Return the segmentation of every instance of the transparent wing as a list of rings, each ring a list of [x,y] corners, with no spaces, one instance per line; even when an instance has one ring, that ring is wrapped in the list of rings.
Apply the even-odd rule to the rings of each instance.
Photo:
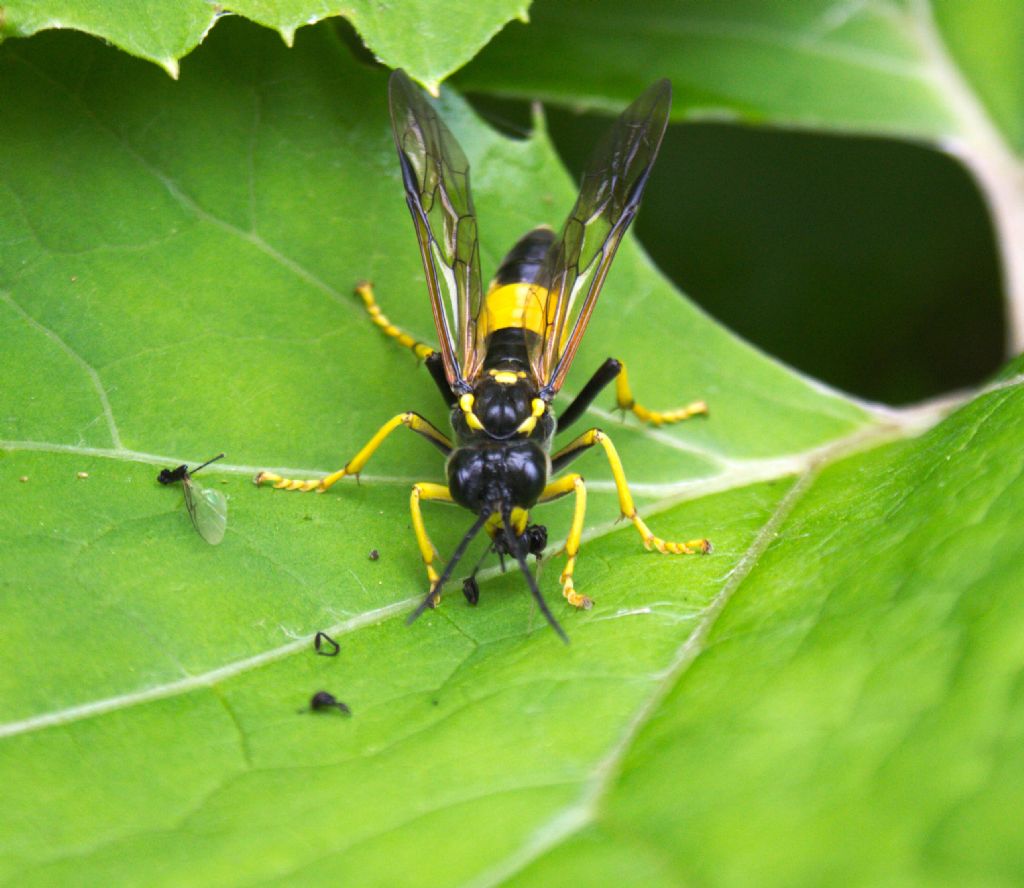
[[[204,487],[197,483],[187,474],[183,481],[184,496],[187,510],[194,527],[203,539],[212,545],[217,545],[222,541],[225,534],[227,521],[227,500],[220,491]]]
[[[619,243],[635,215],[666,128],[671,101],[671,85],[667,79],[653,84],[624,111],[596,148],[583,175],[579,196],[546,260],[540,279],[548,292],[538,294],[546,303],[543,314],[546,319],[545,331],[531,355],[532,370],[543,384],[542,396],[550,398],[560,389],[579,345]]]
[[[389,80],[389,100],[393,131],[400,161],[408,205],[414,222],[447,379],[453,390],[468,390],[466,379],[472,377],[476,365],[474,323],[481,301],[481,282],[476,220],[469,186],[469,163],[454,137],[420,91],[402,70],[395,70]]]

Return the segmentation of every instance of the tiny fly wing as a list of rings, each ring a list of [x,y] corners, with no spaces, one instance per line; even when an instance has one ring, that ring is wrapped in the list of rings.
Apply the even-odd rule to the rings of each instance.
[[[227,521],[227,500],[220,491],[204,487],[193,480],[192,476],[187,474],[183,480],[183,485],[186,507],[193,525],[202,538],[211,545],[217,545],[224,539]]]

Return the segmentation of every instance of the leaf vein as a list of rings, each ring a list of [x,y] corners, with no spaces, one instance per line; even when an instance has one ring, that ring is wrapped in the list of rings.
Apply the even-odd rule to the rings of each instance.
[[[97,370],[53,330],[44,325],[22,308],[7,291],[0,291],[0,299],[29,324],[49,339],[85,371],[99,399],[113,447],[118,450],[123,449],[123,445],[106,390]]]
[[[200,688],[209,688],[224,680],[281,659],[311,645],[312,636],[306,636],[261,653],[197,675],[135,691],[0,725],[0,739],[41,729],[70,723],[120,709],[173,696]],[[359,614],[326,629],[333,636],[350,633],[409,609],[418,602],[418,597],[403,600]]]
[[[828,35],[819,28],[789,32],[780,29],[722,20],[684,21],[663,19],[653,24],[651,29],[660,34],[669,33],[744,43],[750,43],[828,59],[851,67],[877,71],[905,79],[929,83],[927,68],[921,64],[901,59],[896,56],[836,42],[825,42],[821,39]]]

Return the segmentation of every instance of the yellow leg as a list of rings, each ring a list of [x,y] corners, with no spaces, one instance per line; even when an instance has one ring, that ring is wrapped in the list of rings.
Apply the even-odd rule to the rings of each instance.
[[[419,359],[425,359],[434,353],[434,349],[427,345],[414,339],[391,322],[382,312],[375,299],[372,284],[364,281],[358,284],[355,291],[361,298],[374,324],[378,326],[387,336],[394,339],[402,346],[411,350]]]
[[[324,492],[340,479],[348,475],[358,475],[373,454],[387,436],[398,427],[403,425],[431,440],[443,449],[451,450],[453,445],[447,437],[428,421],[414,412],[407,412],[397,415],[383,425],[371,439],[342,469],[319,480],[296,480],[288,479],[271,472],[261,472],[255,476],[254,483],[258,485],[264,482],[271,482],[275,489]]]
[[[421,482],[414,485],[410,497],[410,509],[415,536],[427,573],[431,592],[440,578],[433,566],[436,550],[427,534],[423,520],[420,505],[420,501],[438,501],[452,503],[453,499],[447,486],[428,482]],[[440,599],[439,595],[434,595],[432,606],[436,606]]]
[[[705,401],[695,401],[684,407],[669,411],[652,411],[637,403],[633,396],[629,385],[626,365],[622,362],[620,371],[616,379],[616,395],[618,408],[624,411],[630,410],[642,421],[658,426],[681,421],[696,415],[706,415],[708,411]]]
[[[573,574],[580,546],[586,508],[586,489],[582,475],[575,473],[547,484],[539,499],[540,503],[548,502],[575,491],[576,498],[572,522],[564,550],[567,557],[567,562],[560,576],[563,594],[569,604],[577,608],[588,609],[593,605],[592,599],[577,592],[574,587]]]
[[[703,538],[688,541],[684,543],[667,541],[655,535],[638,515],[633,499],[631,495],[620,458],[610,438],[599,429],[594,428],[584,433],[552,457],[552,461],[556,462],[566,455],[585,449],[598,443],[603,447],[612,470],[620,505],[622,516],[630,520],[640,534],[646,549],[655,549],[663,554],[685,554],[708,553],[712,549],[710,541]]]

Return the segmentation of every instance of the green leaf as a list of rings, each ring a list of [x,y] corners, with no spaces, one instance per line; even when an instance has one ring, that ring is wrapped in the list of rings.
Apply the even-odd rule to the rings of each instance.
[[[673,114],[675,120],[730,116],[751,121],[937,138],[961,132],[958,110],[938,72],[935,25],[927,2],[837,4],[828,0],[802,0],[785,4],[704,0],[682,4],[668,0],[592,4],[584,0],[540,1],[532,9],[530,25],[510,25],[458,79],[463,86],[508,95],[543,98],[581,106],[617,109],[657,77],[670,77],[675,87]],[[960,18],[973,27],[958,41],[983,70],[985,54],[997,40],[1007,54],[986,63],[995,95],[1000,65],[1006,74],[1021,60],[1020,39],[1024,34],[1019,5],[1002,0],[965,8],[957,3],[940,4],[940,21],[955,28]],[[1011,112],[1010,79],[998,92]],[[549,51],[557,40],[559,53]]]
[[[412,76],[433,88],[470,59],[513,17],[525,20],[530,0],[418,0],[392,4],[354,0],[341,6],[320,0],[232,0],[215,4],[206,0],[180,0],[170,3],[159,0],[125,0],[97,3],[86,0],[12,0],[0,8],[0,36],[27,36],[51,28],[75,29],[103,38],[129,53],[159,64],[177,78],[180,60],[201,43],[222,15],[233,12],[278,31],[288,45],[292,45],[297,28],[340,14],[349,19],[373,54],[390,67],[405,67]]]
[[[616,524],[617,496],[600,453],[580,460],[592,494],[576,582],[597,600],[592,612],[573,612],[558,599],[559,556],[545,557],[541,585],[573,641],[565,648],[532,608],[521,577],[487,569],[476,609],[451,589],[442,606],[407,628],[403,620],[427,590],[407,511],[409,482],[444,478],[436,452],[400,430],[381,449],[358,484],[344,482],[322,497],[254,488],[248,478],[259,467],[310,477],[340,467],[390,415],[413,407],[441,425],[445,414],[426,372],[379,334],[349,291],[356,279],[373,278],[385,312],[424,341],[434,336],[388,125],[383,71],[358,65],[329,28],[304,29],[292,51],[248,23],[222,23],[175,84],[154,69],[71,33],[0,46],[0,324],[6,359],[0,406],[0,712],[0,878],[14,884],[240,884],[264,881],[407,885],[492,884],[510,875],[545,884],[544,867],[571,864],[589,883],[636,871],[648,882],[796,882],[815,865],[950,881],[968,859],[974,873],[1008,878],[1023,846],[1007,807],[1019,790],[1018,624],[1020,459],[1012,431],[1021,409],[1020,371],[918,440],[902,441],[939,414],[869,410],[794,374],[730,336],[673,291],[630,239],[623,246],[566,389],[576,391],[609,353],[626,360],[637,396],[656,408],[705,396],[712,417],[654,431],[610,414],[606,399],[585,418],[613,436],[651,528],[667,538],[712,537],[717,549],[707,557],[671,558],[644,551],[632,527]],[[524,228],[561,219],[574,194],[543,133],[516,143],[485,129],[453,94],[442,107],[472,161],[486,275]],[[190,526],[179,488],[157,484],[158,468],[201,462],[224,449],[228,458],[203,470],[203,482],[228,496],[230,522],[222,545],[209,547]],[[425,516],[440,554],[450,553],[471,517],[439,506]],[[349,704],[354,714],[300,712],[321,688]],[[568,528],[570,502],[537,513],[556,542]],[[342,644],[337,659],[315,656],[311,636],[324,629]],[[855,802],[858,857],[844,847]]]
[[[1019,88],[1024,79],[1024,5],[1010,0],[985,0],[968,4],[958,3],[953,0],[932,0],[937,27],[948,50],[950,62],[963,71],[965,83],[979,95],[986,109],[1018,156],[1024,155],[1024,92]]]
[[[216,8],[203,0],[179,0],[173,4],[140,0],[118,0],[114,2],[92,3],[84,0],[14,0],[0,7],[0,38],[25,37],[49,29],[76,29],[107,40],[129,53],[156,62],[176,78],[179,69],[178,61],[198,45],[217,18]]]
[[[673,120],[734,120],[748,123],[924,140],[954,154],[972,172],[992,214],[1003,263],[1010,345],[1014,353],[1024,348],[1024,94],[1024,5],[1015,0],[963,3],[952,0],[904,0],[892,3],[837,3],[832,0],[796,0],[786,3],[649,0],[595,4],[582,0],[539,0],[531,10],[531,24],[509,26],[455,80],[460,88],[508,97],[549,100],[578,108],[619,109],[655,78],[670,77],[674,87]]]

